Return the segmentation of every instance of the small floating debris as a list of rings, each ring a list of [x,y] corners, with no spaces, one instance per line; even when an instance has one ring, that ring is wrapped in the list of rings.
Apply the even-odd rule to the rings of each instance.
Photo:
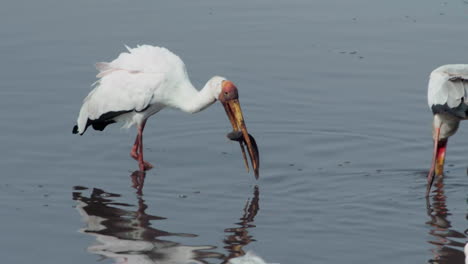
[[[364,56],[360,55],[358,51],[354,50],[350,51],[336,51],[340,54],[347,55],[352,55],[356,57],[360,60],[364,59]]]

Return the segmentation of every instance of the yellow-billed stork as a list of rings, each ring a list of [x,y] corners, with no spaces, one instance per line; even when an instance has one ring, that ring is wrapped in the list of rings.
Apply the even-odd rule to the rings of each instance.
[[[246,144],[256,178],[258,178],[259,170],[259,159],[258,150],[254,138],[248,134],[238,98],[238,90],[232,82],[220,76],[212,77],[201,90],[197,90],[190,81],[183,61],[176,55],[165,48],[147,45],[142,45],[135,48],[127,48],[128,52],[123,52],[114,61],[97,63],[96,67],[99,72],[93,89],[84,100],[77,120],[77,124],[73,129],[73,133],[82,135],[89,126],[101,132],[109,123],[122,122],[124,127],[137,126],[138,133],[130,154],[139,164],[139,170],[144,171],[154,167],[149,163],[143,160],[143,131],[148,118],[166,107],[176,108],[189,113],[196,113],[206,108],[218,100],[222,103],[234,130],[227,136],[231,139],[239,141],[247,171],[249,168],[244,148]]]
[[[428,86],[428,104],[434,114],[432,134],[433,134],[434,146],[432,164],[427,177],[427,186],[426,195],[428,195],[435,175],[442,177],[443,173],[447,143],[448,138],[455,134],[459,126],[459,122],[468,118],[468,64],[451,64],[441,66],[437,68],[430,74],[430,78]]]

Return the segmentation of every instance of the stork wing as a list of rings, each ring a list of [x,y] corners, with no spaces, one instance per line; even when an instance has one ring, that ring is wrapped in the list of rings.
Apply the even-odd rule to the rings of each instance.
[[[89,125],[88,120],[93,121],[93,120],[104,119],[101,121],[109,120],[121,114],[133,111],[143,111],[151,104],[155,92],[164,81],[164,74],[149,73],[119,69],[109,67],[105,71],[101,71],[102,78],[95,83],[95,87],[84,100],[77,122],[77,132],[81,134],[85,131],[87,125]]]
[[[466,96],[468,96],[468,65],[460,64],[455,64],[453,65],[445,65],[436,69],[431,73],[428,88],[428,103],[434,113],[443,111],[452,113],[463,118],[467,118],[465,112],[468,107]]]
[[[120,54],[116,59],[109,63],[103,62],[96,64],[96,68],[100,71],[96,77],[101,78],[95,83],[95,87],[84,100],[78,119],[74,133],[83,133],[89,124],[88,120],[92,122],[94,120],[104,121],[104,126],[113,121],[112,119],[123,113],[134,111],[143,111],[152,104],[157,91],[160,98],[167,96],[168,92],[175,85],[174,80],[178,81],[187,79],[185,65],[179,57],[165,48],[146,45],[142,45],[132,49],[127,47],[128,51]],[[166,92],[162,91],[162,87],[167,88]]]

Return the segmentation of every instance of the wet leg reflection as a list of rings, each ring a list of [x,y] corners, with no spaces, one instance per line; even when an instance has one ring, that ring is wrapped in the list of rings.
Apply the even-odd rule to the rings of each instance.
[[[132,181],[132,187],[136,189],[138,195],[143,195],[142,191],[144,186],[145,176],[146,178],[146,172],[144,171],[136,170],[138,171],[134,171],[130,176]]]
[[[227,236],[224,240],[225,246],[224,248],[228,251],[228,255],[225,258],[223,264],[226,263],[264,263],[261,259],[255,256],[250,254],[245,252],[243,248],[255,240],[252,235],[249,235],[249,230],[256,227],[254,223],[255,217],[260,209],[259,204],[259,196],[260,192],[258,186],[255,185],[252,199],[247,201],[244,207],[242,216],[239,220],[241,221],[234,224],[238,226],[231,228],[227,228],[224,230]],[[229,262],[232,258],[237,258],[237,261],[233,260]],[[242,256],[246,256],[243,259]]]

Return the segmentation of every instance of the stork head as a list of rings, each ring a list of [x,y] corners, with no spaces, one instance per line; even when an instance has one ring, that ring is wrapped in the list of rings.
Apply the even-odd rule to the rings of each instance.
[[[239,102],[238,88],[231,81],[223,79],[220,83],[220,90],[217,98],[223,106],[229,119],[233,129],[233,131],[228,134],[228,138],[232,140],[237,141],[240,143],[245,165],[249,172],[249,167],[245,151],[244,145],[246,146],[256,178],[258,179],[259,173],[259,155],[257,146],[255,140],[248,132],[244,120],[242,111]]]

